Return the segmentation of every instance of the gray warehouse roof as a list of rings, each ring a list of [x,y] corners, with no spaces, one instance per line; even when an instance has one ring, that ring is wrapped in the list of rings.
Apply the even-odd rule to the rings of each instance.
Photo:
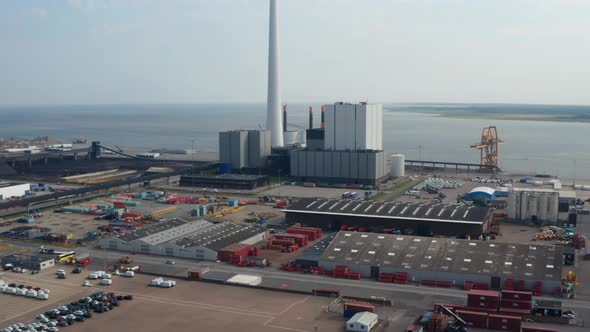
[[[197,247],[202,246],[210,249],[216,251],[231,244],[243,241],[266,231],[258,225],[243,226],[227,222],[216,224],[211,223],[204,220],[188,221],[179,218],[175,218],[170,220],[156,223],[135,231],[115,236],[120,239],[127,242],[138,240],[150,245],[157,245],[166,243],[170,243],[185,248]]]
[[[170,220],[157,222],[149,225],[138,230],[136,230],[123,234],[116,236],[120,239],[127,242],[143,238],[180,226],[188,223],[189,222],[180,218],[175,218]]]
[[[562,268],[562,248],[557,246],[517,244],[477,241],[443,238],[435,238],[355,232],[339,232],[320,260],[345,265],[353,264],[386,267],[394,269],[407,269],[472,274],[497,275],[506,278],[515,278],[545,280],[560,280]]]
[[[265,231],[262,227],[255,225],[242,226],[234,224],[230,222],[224,222],[211,226],[182,238],[172,241],[173,244],[185,248],[203,246],[215,251],[223,248],[231,244],[243,241]]]
[[[342,199],[305,198],[293,204],[283,211],[287,212],[292,212],[314,214],[335,215],[377,218],[405,219],[410,220],[428,220],[440,222],[462,223],[473,224],[481,224],[484,220],[489,210],[485,207],[467,206],[459,204],[415,203],[370,201]]]

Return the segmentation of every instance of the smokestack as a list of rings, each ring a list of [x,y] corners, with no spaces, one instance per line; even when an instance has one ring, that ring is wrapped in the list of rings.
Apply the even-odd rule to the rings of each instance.
[[[325,117],[326,107],[324,106],[322,106],[321,111],[321,128],[325,128]]]
[[[271,147],[280,147],[284,146],[283,141],[283,133],[281,129],[281,116],[280,82],[279,63],[279,43],[278,20],[278,0],[270,0],[269,31],[268,69],[268,84],[267,107],[267,112],[266,127],[271,133]]]
[[[313,129],[313,108],[311,105],[309,108],[309,129]]]
[[[287,130],[287,113],[288,107],[286,103],[283,107],[283,131],[286,132]]]

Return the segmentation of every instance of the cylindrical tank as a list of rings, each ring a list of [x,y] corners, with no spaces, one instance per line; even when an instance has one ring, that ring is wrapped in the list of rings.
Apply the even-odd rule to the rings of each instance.
[[[517,202],[517,198],[518,194],[516,192],[512,192],[508,194],[508,218],[511,220],[515,220],[517,215],[517,207],[518,209]]]
[[[582,190],[583,188],[583,186],[581,185],[574,185],[574,189],[577,190]]]
[[[532,220],[533,216],[537,217],[538,203],[538,195],[533,193],[531,193],[528,198],[528,218]]]
[[[586,191],[590,191],[590,185],[583,185],[582,188],[582,190]]]
[[[528,208],[528,193],[526,192],[522,192],[520,198],[521,198],[520,211],[519,220],[527,220],[528,216],[527,214]]]
[[[557,223],[558,219],[558,213],[559,199],[557,194],[551,194],[549,197],[548,217],[548,221],[552,223]]]
[[[405,176],[405,155],[401,154],[392,154],[391,156],[390,154],[391,164],[391,176],[396,177],[401,177]]]
[[[547,221],[548,205],[548,198],[547,194],[541,194],[539,198],[538,207],[538,212],[537,214],[538,220],[543,221]]]

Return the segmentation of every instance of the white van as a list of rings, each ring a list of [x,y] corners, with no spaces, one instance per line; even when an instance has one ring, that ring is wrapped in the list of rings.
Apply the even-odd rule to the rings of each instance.
[[[28,289],[22,288],[17,288],[15,294],[15,295],[24,296],[26,294],[27,290]]]
[[[99,278],[98,274],[94,273],[92,273],[88,275],[88,279],[93,280],[95,280]]]
[[[49,295],[47,293],[40,291],[37,294],[37,299],[44,300],[48,300]]]
[[[25,296],[28,297],[36,298],[38,294],[38,292],[33,289],[31,289],[26,292]]]
[[[100,285],[109,286],[107,285],[112,285],[112,280],[110,279],[103,279],[99,282]]]
[[[164,281],[163,278],[156,278],[151,281],[149,285],[152,286],[160,286],[163,282]]]
[[[16,289],[18,288],[10,287],[5,287],[7,288],[3,291],[7,294],[14,294],[16,293]]]
[[[165,280],[167,281],[163,281],[160,285],[160,287],[167,288],[174,287],[176,284],[176,282],[171,280]]]
[[[133,271],[124,271],[126,272],[122,275],[125,277],[134,277],[135,272]]]

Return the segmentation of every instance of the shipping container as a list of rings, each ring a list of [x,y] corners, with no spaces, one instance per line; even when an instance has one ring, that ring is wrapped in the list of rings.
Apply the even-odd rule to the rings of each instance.
[[[529,326],[527,327],[522,327],[522,332],[557,332],[558,330],[551,328],[537,327]]]
[[[464,320],[470,327],[479,328],[488,328],[488,313],[470,311],[456,310],[456,314]]]
[[[502,300],[512,300],[531,301],[532,299],[532,293],[530,292],[520,291],[504,290],[501,292]]]
[[[488,317],[488,328],[491,329],[509,331],[516,332],[520,332],[521,328],[522,321],[521,317],[500,315],[490,314]]]

